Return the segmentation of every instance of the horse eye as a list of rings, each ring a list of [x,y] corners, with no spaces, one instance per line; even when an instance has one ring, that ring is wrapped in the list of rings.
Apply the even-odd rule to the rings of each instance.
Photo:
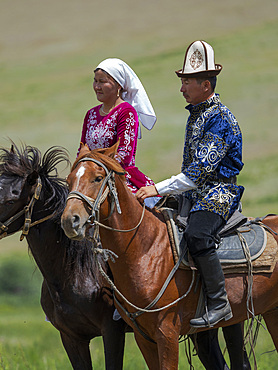
[[[103,176],[100,176],[96,177],[97,178],[93,181],[96,182],[101,182],[103,178],[101,177]]]

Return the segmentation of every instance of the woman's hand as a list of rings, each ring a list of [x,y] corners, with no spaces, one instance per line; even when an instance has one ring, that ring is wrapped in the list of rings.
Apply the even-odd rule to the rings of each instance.
[[[140,188],[135,195],[137,199],[141,202],[143,202],[146,198],[155,196],[159,195],[155,186],[153,185],[149,186],[142,187]]]

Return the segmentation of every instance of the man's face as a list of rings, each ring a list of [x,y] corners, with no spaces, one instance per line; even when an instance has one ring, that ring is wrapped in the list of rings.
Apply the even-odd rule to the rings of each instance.
[[[206,100],[207,96],[208,90],[206,86],[205,81],[200,83],[200,85],[197,81],[196,78],[181,78],[182,85],[180,90],[187,102],[193,105],[196,105]]]

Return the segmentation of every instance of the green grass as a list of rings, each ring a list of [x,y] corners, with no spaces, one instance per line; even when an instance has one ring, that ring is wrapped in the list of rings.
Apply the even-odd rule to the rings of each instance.
[[[0,326],[0,368],[7,370],[23,370],[27,369],[38,370],[61,370],[72,369],[61,343],[58,332],[50,323],[44,321],[44,314],[38,305],[25,305],[18,307],[11,305],[0,305],[0,313],[1,317]],[[256,358],[258,369],[265,370],[277,370],[277,355],[273,350],[273,345],[270,340],[268,333],[261,327],[259,335],[260,339],[256,347]],[[147,369],[144,361],[136,345],[133,334],[129,333],[126,337],[126,344],[124,360],[124,369],[131,370],[143,370]],[[101,338],[96,338],[91,341],[90,347],[94,368],[98,370],[105,369],[103,351],[103,346]],[[180,354],[179,369],[188,369],[188,364],[185,352],[185,343],[180,343]],[[192,362],[196,370],[204,369],[196,356],[192,356]],[[225,348],[222,333],[220,331],[220,341],[223,351]],[[228,361],[227,351],[225,352],[226,361]]]
[[[138,143],[137,166],[156,182],[180,171],[185,125],[187,114],[184,110],[186,103],[179,92],[180,83],[174,72],[182,66],[186,46],[194,40],[204,39],[214,45],[216,62],[224,66],[218,80],[217,89],[223,101],[237,117],[243,133],[244,143],[244,168],[238,180],[246,189],[242,200],[244,213],[248,216],[259,216],[278,212],[278,134],[277,125],[278,111],[277,98],[278,26],[278,0],[269,0],[267,4],[258,0],[235,0],[231,2],[218,0],[186,2],[180,0],[156,1],[105,0],[99,3],[89,0],[36,1],[32,0],[1,1],[0,23],[0,147],[9,145],[7,138],[39,147],[43,152],[53,145],[61,145],[67,148],[73,161],[79,143],[82,123],[86,110],[97,103],[92,90],[92,71],[99,62],[108,57],[120,57],[132,66],[144,84],[158,117],[157,123],[151,133],[143,129],[143,139]],[[0,275],[15,268],[14,280],[19,272],[24,273],[23,287],[29,287],[26,293],[20,284],[18,289],[24,295],[10,295],[2,292],[0,296],[0,369],[71,369],[70,364],[62,347],[57,330],[44,321],[44,315],[39,304],[39,278],[34,262],[29,258],[25,240],[19,244],[19,233],[0,242]],[[266,353],[274,347],[267,333],[261,328],[256,353],[259,369],[277,369],[277,353]],[[124,369],[147,369],[131,333],[127,340]],[[102,340],[98,338],[92,341],[91,349],[96,370],[104,369]],[[183,343],[181,344],[179,369],[188,369]],[[195,369],[201,369],[198,360],[194,358]],[[63,170],[65,177],[68,170]]]

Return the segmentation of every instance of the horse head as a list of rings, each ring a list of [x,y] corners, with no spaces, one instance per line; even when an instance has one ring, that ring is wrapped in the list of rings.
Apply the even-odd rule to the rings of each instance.
[[[95,220],[99,218],[100,206],[101,208],[102,218],[108,218],[114,207],[114,201],[120,214],[120,208],[116,192],[114,175],[115,173],[124,179],[124,173],[122,168],[118,162],[114,159],[117,152],[118,142],[114,146],[104,149],[97,149],[90,151],[87,145],[81,145],[81,149],[78,157],[72,167],[71,172],[67,178],[67,182],[69,189],[69,194],[65,208],[61,219],[62,223],[62,227],[69,238],[76,240],[81,240],[87,236]]]
[[[29,230],[33,208],[35,204],[39,199],[41,195],[42,185],[42,178],[49,172],[53,170],[55,164],[63,159],[66,159],[66,155],[62,153],[62,149],[53,150],[53,147],[45,155],[41,161],[41,152],[36,148],[29,146],[20,148],[13,143],[10,149],[0,148],[0,239],[23,228],[23,235],[27,235]],[[58,161],[53,160],[54,150],[58,156]]]

